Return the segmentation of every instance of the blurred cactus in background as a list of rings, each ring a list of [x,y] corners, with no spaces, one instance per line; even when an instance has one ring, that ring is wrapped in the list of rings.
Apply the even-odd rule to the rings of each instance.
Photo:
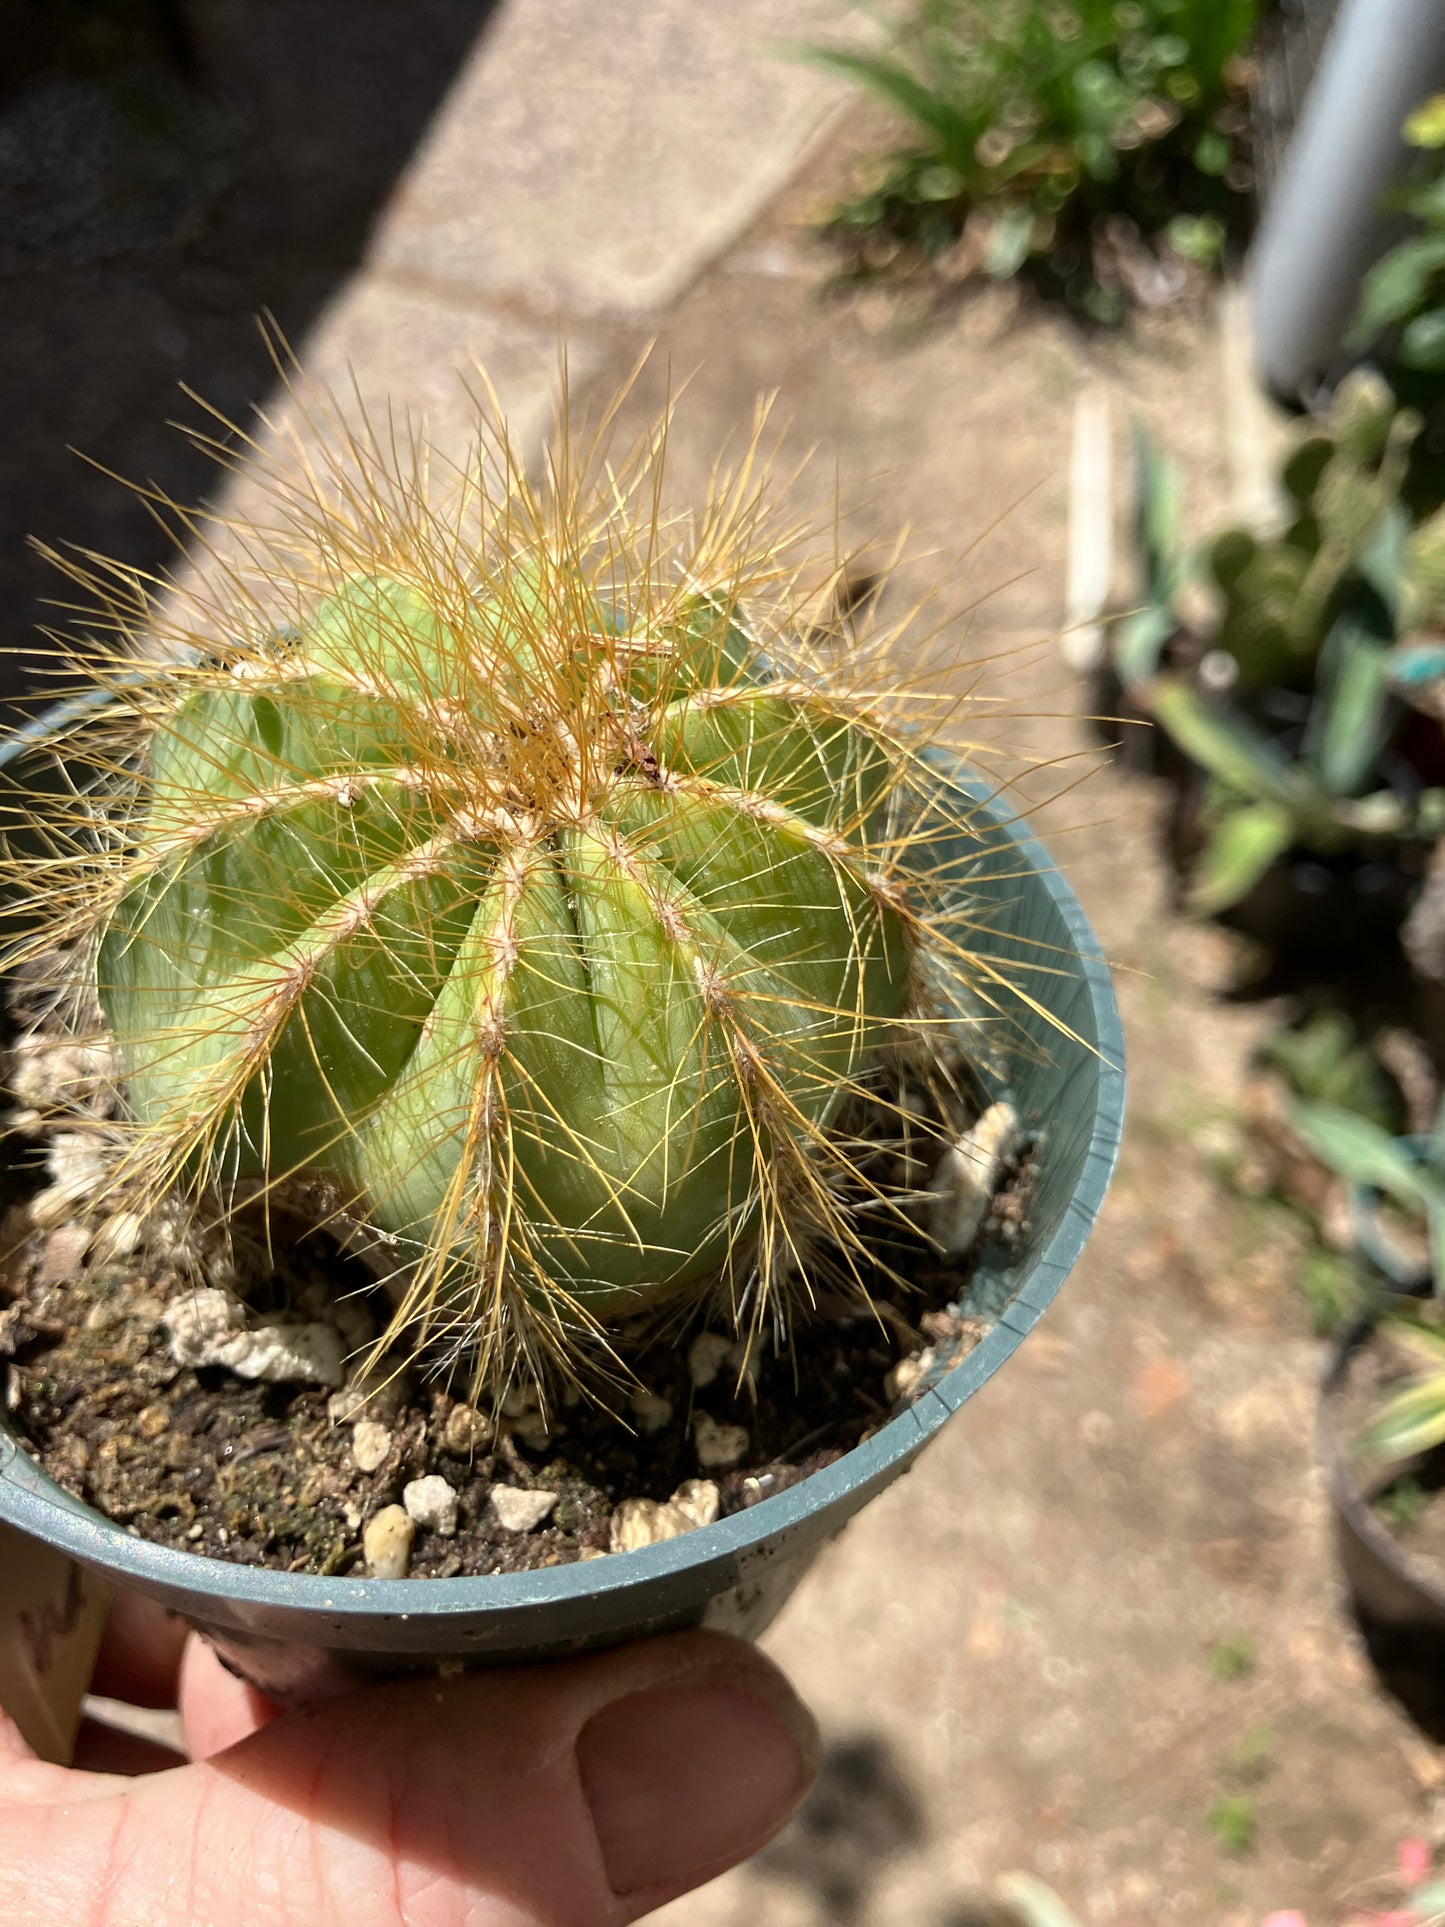
[[[1331,407],[1290,454],[1280,473],[1287,519],[1276,533],[1228,529],[1199,553],[1186,551],[1179,535],[1178,480],[1169,462],[1141,442],[1136,520],[1143,605],[1113,625],[1113,661],[1128,694],[1209,781],[1201,811],[1208,834],[1192,865],[1188,894],[1195,909],[1210,915],[1231,908],[1288,852],[1369,851],[1393,840],[1429,845],[1445,827],[1445,763],[1422,738],[1423,762],[1413,765],[1398,749],[1412,709],[1426,708],[1445,660],[1431,642],[1445,620],[1445,526],[1439,510],[1416,526],[1404,498],[1410,455],[1421,422],[1373,372],[1361,371],[1342,382]]]
[[[1209,546],[1207,567],[1222,599],[1220,621],[1211,644],[1234,658],[1243,688],[1309,687],[1337,605],[1348,594],[1352,572],[1367,572],[1377,561],[1368,544],[1380,540],[1380,565],[1389,568],[1389,544],[1401,540],[1397,525],[1409,454],[1420,425],[1414,411],[1398,409],[1389,388],[1375,376],[1360,372],[1341,383],[1329,410],[1283,465],[1281,480],[1290,518],[1278,535],[1261,537],[1240,528],[1223,533]]]

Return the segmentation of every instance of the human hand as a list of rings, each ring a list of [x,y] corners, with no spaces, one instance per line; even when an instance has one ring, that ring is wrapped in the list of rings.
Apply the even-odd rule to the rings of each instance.
[[[153,1610],[128,1601],[118,1610],[96,1671],[95,1689],[145,1704],[179,1704],[191,1759],[94,1729],[83,1735],[74,1770],[40,1763],[0,1713],[0,1920],[39,1927],[430,1927],[621,1927],[722,1871],[763,1845],[794,1811],[814,1778],[817,1738],[810,1718],[777,1670],[752,1648],[711,1634],[674,1634],[600,1655],[542,1666],[371,1684],[310,1710],[282,1713],[223,1670],[208,1647]]]

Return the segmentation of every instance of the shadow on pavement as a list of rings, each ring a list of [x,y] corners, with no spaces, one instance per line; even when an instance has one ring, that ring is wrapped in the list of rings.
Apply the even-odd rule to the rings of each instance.
[[[165,563],[170,546],[137,500],[71,452],[193,502],[213,484],[216,469],[166,422],[184,408],[183,381],[234,419],[270,390],[270,368],[255,321],[265,309],[297,341],[360,256],[375,218],[497,0],[181,0],[0,0],[0,423],[0,705],[32,680],[20,656],[62,582],[26,545],[27,536],[88,547],[145,569]]]
[[[1356,1622],[1380,1682],[1434,1746],[1445,1745],[1445,1678],[1441,1671],[1441,1645],[1437,1630],[1390,1626],[1357,1612]]]
[[[921,1843],[925,1834],[921,1804],[887,1743],[866,1733],[826,1747],[817,1786],[799,1816],[756,1862],[759,1873],[810,1888],[831,1922],[852,1923],[863,1918],[872,1888],[884,1864]]]

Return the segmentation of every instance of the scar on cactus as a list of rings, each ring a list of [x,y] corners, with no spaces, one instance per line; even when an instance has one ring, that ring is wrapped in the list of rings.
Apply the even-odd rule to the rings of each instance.
[[[69,1002],[116,1051],[125,1100],[96,1182],[101,1200],[142,1219],[179,1201],[210,1226],[285,1207],[362,1251],[390,1294],[393,1321],[376,1346],[468,1373],[479,1392],[562,1377],[598,1398],[627,1376],[620,1328],[642,1315],[724,1311],[741,1334],[785,1329],[815,1293],[823,1249],[838,1284],[865,1295],[880,1258],[870,1223],[919,1211],[918,1193],[879,1185],[860,1109],[916,1130],[905,1086],[959,1087],[990,1020],[1027,992],[972,949],[965,875],[938,855],[943,779],[928,754],[968,705],[901,682],[889,628],[812,630],[800,619],[806,531],[776,519],[761,424],[697,513],[662,508],[667,416],[619,455],[610,411],[589,440],[562,431],[537,482],[529,479],[489,391],[477,401],[475,444],[450,471],[393,423],[347,428],[336,404],[288,379],[301,427],[219,425],[217,459],[241,453],[266,486],[267,514],[245,525],[152,499],[200,567],[162,581],[86,555],[53,556],[85,598],[83,636],[53,638],[66,667],[108,692],[94,719],[57,739],[71,787],[25,797],[10,850],[3,879],[27,904],[11,967],[64,958]]]

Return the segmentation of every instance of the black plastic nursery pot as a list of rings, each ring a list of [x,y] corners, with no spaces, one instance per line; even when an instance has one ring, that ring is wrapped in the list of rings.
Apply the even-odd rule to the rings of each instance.
[[[1031,980],[1054,1022],[1018,1004],[1015,1020],[1024,1042],[1007,1073],[983,1081],[1013,1101],[1033,1139],[1036,1173],[1027,1229],[1012,1253],[984,1254],[971,1277],[962,1309],[991,1325],[980,1343],[870,1437],[828,1467],[739,1514],[661,1544],[543,1570],[480,1577],[380,1580],[280,1573],[216,1560],[150,1543],[109,1521],[51,1481],[0,1423],[0,1520],[64,1553],[117,1587],[136,1591],[187,1617],[239,1672],[276,1697],[306,1698],[348,1673],[394,1671],[442,1663],[497,1664],[570,1653],[695,1624],[755,1637],[776,1613],[818,1551],[865,1503],[903,1473],[949,1418],[1001,1367],[1038,1321],[1079,1256],[1104,1198],[1116,1158],[1124,1111],[1123,1038],[1108,970],[1077,900],[1042,848],[984,782],[960,769],[950,772],[959,809],[946,834],[970,917],[969,943],[1007,969],[1047,968]],[[34,743],[54,713],[0,745],[0,772],[35,760]]]
[[[1418,895],[1428,863],[1428,845],[1384,835],[1365,847],[1326,855],[1297,845],[1276,861],[1242,898],[1223,911],[1213,913],[1213,920],[1261,945],[1284,973],[1309,980],[1332,980],[1355,972],[1368,980],[1389,972],[1398,956],[1400,927]],[[1207,783],[1205,773],[1186,761],[1165,772],[1173,790],[1163,839],[1178,902],[1185,901],[1197,860],[1208,839],[1200,809]]]
[[[1365,1319],[1336,1338],[1323,1383],[1319,1423],[1319,1449],[1328,1484],[1341,1571],[1364,1642],[1382,1682],[1432,1742],[1445,1744],[1445,1587],[1437,1571],[1387,1530],[1371,1503],[1384,1488],[1412,1469],[1408,1462],[1383,1468],[1373,1480],[1359,1477],[1351,1461],[1349,1429],[1344,1421],[1351,1377],[1371,1341],[1375,1321]]]
[[[1262,946],[1285,976],[1308,981],[1357,973],[1368,979],[1389,972],[1399,955],[1399,929],[1417,900],[1428,869],[1431,843],[1402,835],[1383,833],[1330,853],[1295,844],[1278,858],[1242,897],[1210,919]],[[1186,906],[1198,862],[1211,838],[1205,808],[1211,783],[1210,773],[1187,753],[1152,715],[1142,692],[1125,684],[1108,658],[1094,672],[1089,693],[1100,739],[1117,745],[1125,767],[1164,783],[1168,801],[1161,821],[1161,841],[1177,906]],[[1188,679],[1197,688],[1202,643],[1183,630],[1169,646],[1165,661],[1170,674]],[[1435,780],[1437,755],[1434,736],[1397,759],[1423,787]],[[1283,743],[1287,753],[1296,753],[1297,737]],[[1270,726],[1269,719],[1256,713],[1252,719]]]
[[[1445,1586],[1387,1530],[1372,1508],[1371,1499],[1404,1469],[1397,1464],[1383,1471],[1375,1485],[1362,1484],[1351,1462],[1350,1441],[1342,1421],[1342,1409],[1350,1375],[1374,1330],[1372,1320],[1353,1326],[1336,1339],[1323,1383],[1319,1422],[1319,1452],[1327,1478],[1341,1568],[1355,1610],[1377,1663],[1421,1723],[1434,1730],[1445,1724]]]

